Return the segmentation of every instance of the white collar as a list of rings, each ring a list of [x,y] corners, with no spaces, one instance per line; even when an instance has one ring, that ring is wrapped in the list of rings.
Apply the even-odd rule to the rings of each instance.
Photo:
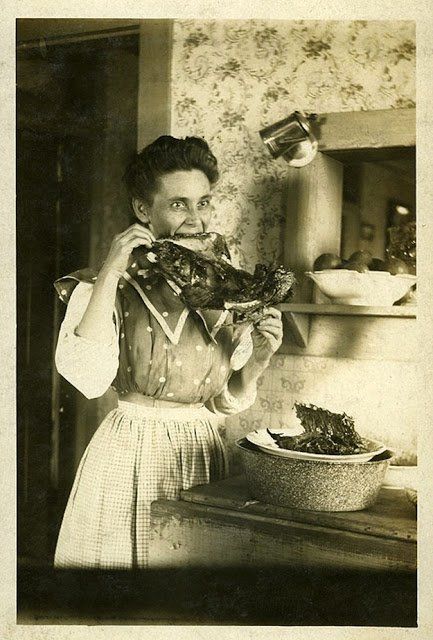
[[[123,277],[138,293],[143,302],[157,321],[168,338],[173,344],[177,345],[179,341],[184,326],[190,312],[189,308],[185,306],[178,320],[175,330],[172,331],[167,322],[160,312],[156,308],[145,293],[140,285],[129,273],[125,272]],[[216,343],[215,337],[225,321],[230,312],[227,310],[220,311],[216,310],[196,310],[195,313],[201,320],[207,333],[213,342]]]

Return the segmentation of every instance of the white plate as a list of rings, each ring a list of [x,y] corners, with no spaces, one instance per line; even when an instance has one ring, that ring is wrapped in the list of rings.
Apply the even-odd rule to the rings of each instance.
[[[301,460],[312,460],[338,463],[349,462],[365,462],[386,450],[386,446],[376,441],[364,439],[364,442],[372,449],[365,453],[344,455],[316,454],[280,448],[273,439],[266,429],[260,429],[247,434],[246,439],[264,452],[283,457]],[[271,430],[272,433],[290,436],[296,435],[293,430]]]

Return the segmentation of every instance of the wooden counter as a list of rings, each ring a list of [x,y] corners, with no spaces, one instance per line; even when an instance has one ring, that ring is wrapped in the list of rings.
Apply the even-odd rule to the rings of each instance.
[[[51,567],[19,566],[17,581],[18,624],[155,624],[311,626],[415,627],[417,623],[416,529],[415,510],[401,491],[384,489],[373,508],[360,512],[344,513],[322,513],[284,509],[251,501],[243,477],[239,476],[185,491],[180,501],[156,501],[152,507],[151,568],[145,571],[55,570]]]
[[[412,573],[416,571],[417,535],[416,508],[409,501],[402,489],[383,488],[376,502],[371,508],[361,511],[336,513],[304,511],[279,507],[251,500],[244,477],[237,476],[207,485],[202,485],[183,492],[181,501],[155,501],[151,512],[152,524],[150,555],[151,567],[196,566],[216,567],[239,566],[286,566],[335,569],[396,571]]]

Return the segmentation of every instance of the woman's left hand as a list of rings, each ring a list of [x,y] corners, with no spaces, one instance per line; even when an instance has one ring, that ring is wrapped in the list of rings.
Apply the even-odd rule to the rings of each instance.
[[[282,343],[283,331],[281,313],[278,309],[270,307],[265,309],[263,317],[256,325],[252,333],[253,347],[253,351],[254,357],[257,362],[268,362],[270,358],[278,349]]]

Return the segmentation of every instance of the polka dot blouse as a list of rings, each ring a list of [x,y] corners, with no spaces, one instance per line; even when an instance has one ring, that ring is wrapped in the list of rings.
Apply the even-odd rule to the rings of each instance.
[[[86,309],[97,275],[88,268],[60,279],[54,283],[59,296],[68,306],[60,331],[56,354],[57,371],[87,397],[99,397],[112,385],[121,398],[128,393],[137,393],[157,399],[183,403],[200,403],[219,413],[231,414],[243,410],[254,402],[255,397],[235,398],[228,392],[228,382],[233,372],[243,366],[251,354],[251,332],[243,332],[233,328],[230,314],[226,311],[210,310],[196,311],[180,306],[180,311],[174,315],[164,308],[163,298],[159,295],[161,282],[154,278],[144,278],[127,271],[119,282],[113,324],[112,340],[108,344],[94,342],[77,335],[75,331]]]

